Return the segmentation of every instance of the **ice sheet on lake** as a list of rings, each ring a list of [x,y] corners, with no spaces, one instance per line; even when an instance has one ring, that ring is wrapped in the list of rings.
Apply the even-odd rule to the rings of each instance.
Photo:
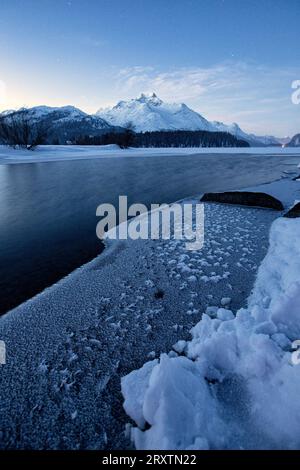
[[[134,156],[145,157],[171,155],[212,154],[233,154],[276,155],[283,156],[296,155],[300,153],[300,148],[291,148],[269,147],[258,148],[254,147],[232,148],[145,148],[133,148],[121,150],[116,144],[110,144],[112,145],[94,146],[64,145],[54,146],[56,145],[42,145],[33,151],[29,151],[24,149],[13,149],[0,144],[0,164],[6,164],[38,162],[45,162],[96,158],[119,157],[129,157]]]

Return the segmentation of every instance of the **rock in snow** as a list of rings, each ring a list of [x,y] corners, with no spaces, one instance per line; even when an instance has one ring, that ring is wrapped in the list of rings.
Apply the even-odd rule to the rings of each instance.
[[[289,218],[296,218],[300,217],[300,202],[297,202],[284,216],[284,217]]]
[[[215,202],[229,204],[233,204],[251,206],[256,206],[268,208],[280,211],[284,209],[283,204],[279,200],[274,197],[267,194],[258,192],[238,191],[229,191],[231,192],[213,193],[206,193],[202,196],[201,201],[204,202]]]

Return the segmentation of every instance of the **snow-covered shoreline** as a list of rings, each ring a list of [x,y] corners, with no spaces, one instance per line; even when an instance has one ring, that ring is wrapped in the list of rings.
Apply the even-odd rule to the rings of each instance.
[[[121,150],[117,145],[97,146],[83,146],[61,145],[60,146],[48,145],[41,146],[33,151],[18,149],[16,150],[0,145],[0,164],[40,163],[56,161],[70,161],[86,159],[95,159],[112,157],[117,158],[132,157],[137,156],[141,158],[169,155],[170,156],[200,154],[234,154],[257,155],[283,155],[290,156],[300,154],[300,148],[291,148],[269,147],[257,148],[253,147],[237,148],[142,148],[144,149],[135,148],[125,149]]]
[[[150,360],[158,359],[161,353],[167,352],[180,340],[189,341],[189,330],[196,325],[205,311],[216,312],[212,306],[222,307],[225,299],[231,299],[230,308],[236,311],[244,305],[254,282],[257,269],[267,250],[269,226],[280,214],[267,210],[208,204],[206,212],[206,246],[204,251],[189,253],[183,248],[184,242],[176,240],[156,241],[147,240],[110,242],[107,249],[95,260],[72,273],[67,278],[0,318],[0,336],[7,344],[7,362],[0,375],[0,396],[3,404],[1,422],[4,432],[0,441],[0,448],[32,448],[36,449],[81,448],[125,448],[131,445],[127,434],[123,434],[128,417],[124,413],[120,385],[120,379]],[[286,194],[286,206],[296,199],[300,188],[298,181],[283,180],[269,185],[266,191]],[[204,447],[207,441],[199,440],[195,445]],[[142,447],[149,445],[143,440]]]

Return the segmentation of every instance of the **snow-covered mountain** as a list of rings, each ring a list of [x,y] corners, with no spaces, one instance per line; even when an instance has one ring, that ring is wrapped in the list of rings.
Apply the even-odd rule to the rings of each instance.
[[[237,123],[233,123],[229,125],[216,121],[211,122],[211,123],[217,131],[224,132],[228,132],[237,137],[245,140],[250,143],[251,146],[257,146],[261,145],[266,146],[276,145],[280,145],[285,142],[283,142],[285,138],[281,139],[273,136],[265,135],[267,136],[258,136],[254,134],[249,134],[243,131]]]
[[[52,142],[54,141],[61,144],[71,141],[80,136],[87,135],[92,136],[111,131],[115,129],[108,123],[99,116],[90,115],[73,106],[56,107],[40,106],[30,108],[23,108],[16,111],[4,111],[0,116],[8,122],[11,120],[17,120],[25,117],[27,122],[35,124],[38,123],[42,126],[47,129],[47,141]]]
[[[40,106],[29,108],[23,108],[16,111],[10,110],[0,113],[0,118],[8,121],[23,116],[31,123],[38,123],[47,129],[47,143],[53,143],[64,144],[68,142],[73,142],[80,137],[85,136],[93,137],[110,132],[119,132],[130,126],[137,132],[156,131],[173,131],[178,130],[195,131],[228,132],[239,140],[244,140],[252,146],[279,145],[287,142],[272,136],[258,136],[244,132],[236,123],[229,125],[216,121],[209,121],[183,103],[179,104],[173,103],[165,103],[154,94],[148,95],[142,94],[139,98],[126,101],[121,101],[114,107],[100,110],[94,115],[90,115],[73,106],[56,107]]]
[[[279,145],[282,141],[272,136],[257,136],[253,134],[247,134],[235,123],[228,125],[221,122],[215,121],[210,122],[201,115],[184,104],[169,103],[165,103],[154,93],[150,95],[142,94],[139,98],[126,101],[120,101],[115,107],[104,109],[100,109],[96,114],[111,124],[126,127],[131,124],[136,132],[172,130],[202,130],[216,132],[228,132],[238,138],[245,140],[254,146],[267,145]]]
[[[120,101],[114,108],[100,109],[96,114],[111,124],[126,127],[129,123],[132,124],[136,132],[172,130],[200,130],[213,131],[212,126],[205,118],[184,104],[169,103],[165,103],[154,94],[148,95],[142,94],[139,98],[126,101]]]

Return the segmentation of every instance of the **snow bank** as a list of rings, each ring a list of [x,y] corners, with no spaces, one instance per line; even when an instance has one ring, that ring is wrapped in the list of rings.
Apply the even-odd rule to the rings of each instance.
[[[159,362],[152,361],[122,379],[122,392],[125,398],[124,407],[128,415],[137,423],[138,427],[132,429],[132,437],[137,449],[204,449],[261,448],[295,449],[300,447],[300,368],[291,361],[292,341],[300,337],[300,313],[299,309],[300,287],[300,219],[289,220],[281,218],[273,223],[270,235],[270,247],[267,255],[260,267],[254,289],[248,301],[248,307],[239,310],[234,318],[230,311],[223,308],[209,315],[204,313],[201,320],[191,331],[193,339],[187,343],[182,356],[177,356],[175,352],[161,355]],[[145,423],[151,427],[145,431]]]

